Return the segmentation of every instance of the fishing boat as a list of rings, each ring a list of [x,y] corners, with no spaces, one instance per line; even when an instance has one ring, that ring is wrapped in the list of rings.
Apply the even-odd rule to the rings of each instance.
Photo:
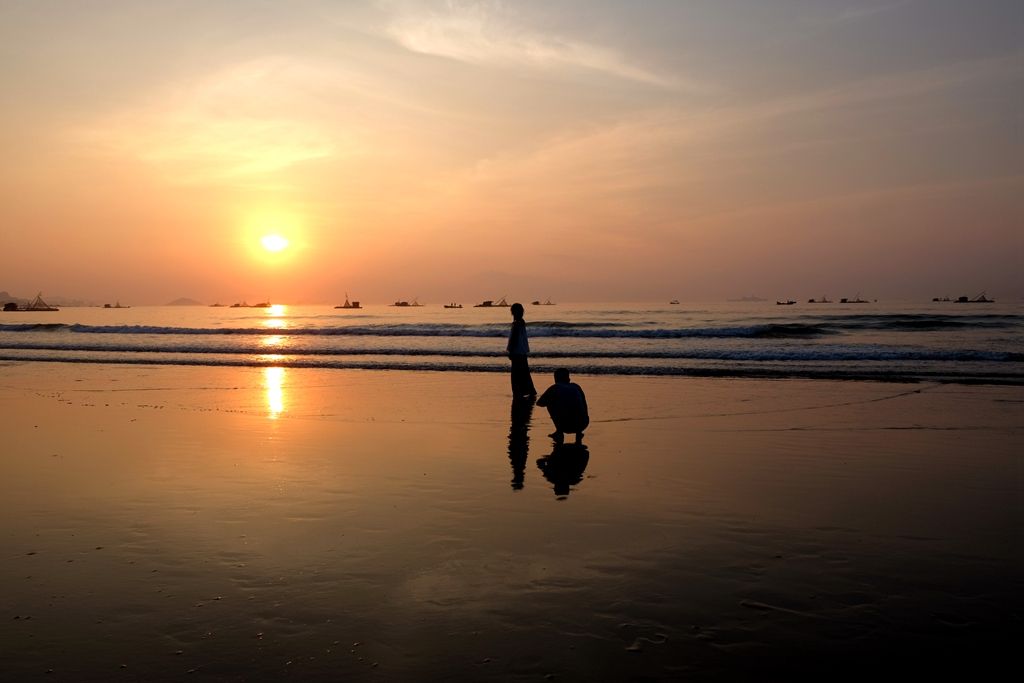
[[[251,305],[244,301],[240,303],[235,303],[230,306],[232,308],[269,308],[273,305],[269,302],[260,302]]]
[[[103,305],[103,308],[108,309],[121,309],[130,308],[130,306],[121,305],[118,300],[114,305],[107,303]]]
[[[672,299],[674,300],[670,300],[669,303],[671,305],[679,305],[680,303],[681,302],[677,299]]]
[[[781,301],[777,300],[775,305],[793,305],[797,302],[795,300],[791,300]]]
[[[539,306],[550,306],[557,305],[548,298],[546,301],[542,302],[539,300],[532,301],[530,305]]]
[[[966,296],[962,296],[957,298],[957,303],[995,303],[994,299],[987,298],[986,292],[982,292],[974,298],[970,298]]]
[[[23,306],[18,306],[15,302],[10,302],[4,305],[3,310],[9,312],[46,312],[59,311],[59,308],[48,305],[41,297],[40,292],[31,302]]]
[[[345,300],[343,304],[333,307],[336,309],[362,309],[361,305],[359,301],[350,301],[346,292],[345,296]]]
[[[480,304],[475,304],[474,307],[482,307],[486,308],[495,307],[510,307],[506,300],[504,296],[497,301],[489,300],[482,301]]]
[[[813,298],[809,299],[807,303],[831,303],[833,302],[826,297],[824,295],[823,297],[819,299],[815,299]]]
[[[858,304],[869,303],[867,300],[861,299],[858,293],[853,299],[841,298],[840,303],[849,304]]]
[[[397,307],[419,307],[424,306],[415,298],[411,301],[401,300],[396,301],[390,306]]]
[[[463,308],[463,305],[459,303],[451,302],[452,303],[444,304],[444,308],[449,309],[459,309]]]

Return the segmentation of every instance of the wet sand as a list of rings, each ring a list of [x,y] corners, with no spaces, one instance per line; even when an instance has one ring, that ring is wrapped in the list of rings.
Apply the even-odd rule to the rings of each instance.
[[[1012,662],[1024,604],[1023,388],[1016,387],[579,376],[593,412],[585,450],[553,448],[545,409],[513,409],[505,376],[483,374],[120,366],[15,363],[0,365],[0,409],[4,415],[0,469],[0,636],[3,680],[302,680],[850,680],[867,676],[960,674],[983,680]]]

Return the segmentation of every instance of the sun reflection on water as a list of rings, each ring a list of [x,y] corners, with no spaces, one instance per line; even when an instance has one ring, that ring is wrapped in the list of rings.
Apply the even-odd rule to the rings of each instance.
[[[284,395],[284,380],[286,372],[284,367],[280,367],[273,366],[264,368],[264,385],[268,411],[268,417],[275,419],[284,412],[285,408]]]
[[[284,317],[287,311],[287,306],[282,304],[275,304],[266,309],[267,318],[263,320],[263,326],[270,329],[284,329],[288,327],[287,321]]]
[[[282,335],[270,335],[261,337],[259,343],[263,346],[276,349],[286,346],[286,338]]]

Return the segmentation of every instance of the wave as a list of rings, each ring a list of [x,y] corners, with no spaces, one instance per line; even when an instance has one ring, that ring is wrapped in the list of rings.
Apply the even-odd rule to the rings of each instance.
[[[603,350],[539,351],[531,354],[532,359],[557,359],[624,360],[629,359],[785,362],[792,361],[817,362],[892,361],[1024,363],[1024,353],[1019,352],[967,349],[941,349],[909,348],[869,345],[851,346],[802,346],[795,348],[749,348],[654,350]],[[77,343],[0,343],[0,350],[19,351],[44,351],[112,354],[158,353],[164,354],[268,356],[315,357],[439,357],[462,358],[505,358],[505,352],[468,349],[436,348],[315,348],[311,349],[289,348],[272,348],[256,345],[208,346],[200,345],[108,345]]]
[[[264,336],[268,335],[283,336],[422,337],[458,337],[503,338],[508,334],[508,325],[405,324],[384,325],[282,328],[251,327],[201,328],[135,325],[101,326],[78,324],[41,323],[31,324],[0,325],[0,332],[21,333],[25,332],[124,335],[228,336],[233,335]],[[585,323],[550,322],[531,324],[529,330],[531,338],[551,337],[665,339],[688,338],[805,338],[835,334],[821,324],[776,323],[736,326],[678,328],[629,328],[612,323]]]
[[[846,368],[720,366],[711,367],[673,366],[577,365],[572,368],[574,373],[585,375],[653,376],[764,379],[812,379],[899,382],[903,383],[930,382],[966,384],[991,384],[1024,386],[1024,373],[1010,372],[960,372],[946,368],[933,370],[924,369]],[[472,365],[455,362],[421,361],[412,362],[372,361],[361,362],[348,360],[303,358],[218,358],[191,356],[159,359],[145,358],[60,357],[28,358],[0,354],[0,362],[45,362],[163,366],[234,367],[268,367],[392,371],[464,372],[503,373],[509,371],[504,364]],[[541,364],[533,367],[533,371],[540,374],[552,372],[556,367]]]
[[[1024,323],[1024,317],[1011,314],[966,314],[962,315],[940,314],[865,314],[853,315],[799,316],[798,319],[811,319],[838,330],[866,330],[919,331],[969,329],[998,329],[1014,327]]]

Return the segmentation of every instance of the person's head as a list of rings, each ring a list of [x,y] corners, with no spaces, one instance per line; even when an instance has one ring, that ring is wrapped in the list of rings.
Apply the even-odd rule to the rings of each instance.
[[[511,305],[510,311],[514,319],[522,319],[524,314],[524,307],[519,303],[515,303]]]
[[[570,373],[568,369],[564,368],[560,368],[554,371],[554,379],[555,383],[562,384],[566,384],[570,383]]]

